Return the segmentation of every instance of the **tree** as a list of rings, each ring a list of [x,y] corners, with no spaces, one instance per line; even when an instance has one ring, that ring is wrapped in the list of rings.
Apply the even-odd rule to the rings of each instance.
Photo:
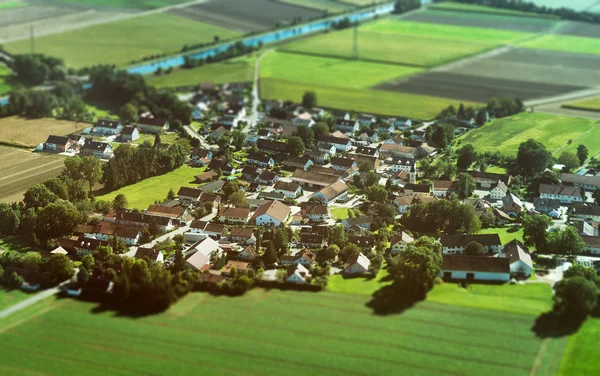
[[[330,245],[337,245],[340,249],[344,248],[348,240],[347,234],[344,226],[339,224],[334,226],[330,229],[328,240]]]
[[[102,167],[99,159],[95,157],[91,156],[86,156],[81,159],[81,174],[83,175],[83,179],[88,183],[89,191],[90,193],[93,189],[93,186],[99,182],[102,177]]]
[[[466,255],[477,256],[483,256],[484,254],[484,250],[483,245],[475,241],[470,241],[467,245],[465,249],[465,253]]]
[[[24,281],[23,277],[18,274],[14,271],[10,274],[6,273],[4,273],[3,278],[3,284],[6,286],[14,288],[20,288],[24,282]]]
[[[551,161],[551,153],[547,151],[545,146],[541,143],[533,139],[530,139],[525,142],[520,144],[515,165],[517,169],[527,176],[532,176],[542,171],[548,167]]]
[[[56,238],[67,235],[72,234],[75,229],[80,222],[81,217],[79,212],[73,204],[69,203],[51,203],[40,210],[37,217],[35,232],[39,239],[44,241],[51,238]]]
[[[555,284],[554,304],[553,311],[564,321],[571,324],[576,324],[584,321],[596,306],[598,302],[597,286],[594,283],[582,277],[574,277],[561,280]]]
[[[175,193],[172,188],[170,188],[167,195],[167,200],[174,200],[176,197]]]
[[[316,256],[317,260],[320,264],[323,264],[330,261],[334,261],[340,252],[340,248],[337,245],[333,244],[326,248],[321,250],[317,252]]]
[[[576,154],[580,164],[582,165],[587,159],[589,155],[589,152],[586,146],[582,144],[578,145]]]
[[[52,278],[59,282],[66,280],[70,278],[74,275],[74,268],[73,263],[68,256],[61,254],[53,254],[47,261],[45,267],[46,272],[49,273]]]
[[[124,194],[118,194],[114,199],[112,205],[114,210],[117,211],[123,210],[127,208],[128,204],[127,198],[126,198]]]
[[[245,192],[241,191],[238,191],[231,194],[228,199],[228,203],[233,206],[239,208],[248,208],[249,206],[248,200],[245,196]]]
[[[317,101],[316,94],[314,91],[308,91],[304,93],[302,100],[302,106],[306,109],[311,109],[317,105]]]
[[[224,185],[222,189],[223,193],[223,197],[225,200],[229,200],[229,198],[233,193],[241,191],[240,190],[239,185],[234,181],[227,181]]]
[[[63,177],[62,179],[57,177],[58,178],[52,178],[47,180],[42,183],[53,193],[57,196],[57,198],[65,200],[69,200],[69,188]]]
[[[560,156],[558,160],[559,163],[565,165],[566,168],[570,171],[574,170],[575,169],[580,165],[580,161],[578,157],[573,153],[565,151]]]
[[[312,129],[314,133],[314,137],[318,140],[320,136],[327,135],[329,134],[329,127],[327,123],[325,122],[318,122],[314,125],[313,125]]]
[[[50,191],[44,184],[38,184],[31,187],[25,192],[23,202],[27,208],[33,208],[44,207],[56,201],[57,198],[55,194]]]
[[[598,279],[596,271],[593,267],[587,267],[583,265],[579,264],[573,265],[563,273],[563,278],[567,278],[580,277],[584,278],[589,281],[596,283],[597,279]]]
[[[217,146],[218,145],[220,150],[223,151],[225,151],[229,149],[229,146],[231,142],[231,139],[228,134],[223,134],[219,139],[217,142]]]
[[[548,250],[554,254],[562,254],[570,256],[580,254],[584,248],[584,243],[576,228],[571,226],[569,226],[564,229],[555,231],[549,234],[547,242],[548,242]]]
[[[388,194],[387,190],[383,187],[379,185],[375,185],[368,187],[366,190],[369,201],[374,202],[383,202],[387,201],[388,195]]]
[[[457,167],[461,169],[468,169],[473,163],[477,157],[474,146],[470,144],[466,144],[460,149],[459,154],[457,160]]]
[[[89,272],[94,267],[95,263],[95,261],[92,255],[88,254],[86,255],[84,255],[81,260],[82,264],[82,266],[88,270]]]
[[[543,215],[525,215],[523,219],[523,237],[525,245],[530,247],[533,246],[540,252],[547,250],[547,230],[552,223],[552,221],[550,217]]]
[[[0,203],[0,234],[11,235],[15,234],[20,227],[21,219],[21,212],[18,207],[14,207],[9,204],[5,203]]]
[[[305,147],[309,147],[313,146],[315,138],[315,135],[313,129],[305,125],[299,125],[294,133],[294,135],[300,137],[304,143]]]
[[[34,271],[39,271],[42,261],[41,254],[37,252],[27,252],[26,254],[22,256],[21,260],[21,264],[24,269],[26,269]]]
[[[238,150],[242,149],[246,141],[246,136],[242,131],[238,130],[233,130],[230,135],[231,137],[231,142],[234,147]]]
[[[121,121],[127,124],[133,124],[137,122],[138,118],[138,108],[134,105],[131,103],[127,103],[120,108],[119,114]]]
[[[90,273],[87,268],[83,267],[81,268],[80,268],[78,273],[77,274],[77,283],[81,286],[85,286],[88,282],[90,278]]]
[[[186,240],[184,235],[182,234],[177,234],[172,239],[175,244],[175,246],[177,249],[181,249],[183,246]]]
[[[458,188],[458,194],[459,198],[464,199],[470,197],[474,193],[476,186],[475,180],[468,175],[469,174],[463,173],[459,173],[456,179],[456,183]]]
[[[487,112],[484,110],[480,110],[479,112],[478,110],[475,120],[476,124],[480,127],[484,125],[487,121]]]
[[[295,136],[292,136],[288,137],[288,150],[290,155],[294,156],[298,156],[304,153],[305,149],[305,146],[303,140],[299,137]]]
[[[367,173],[364,179],[364,185],[365,187],[369,187],[374,185],[378,183],[379,179],[379,177],[376,172],[371,170],[372,171],[367,172]]]
[[[343,261],[347,262],[355,258],[360,252],[360,251],[359,247],[355,244],[351,243],[347,243],[347,244],[344,249],[341,253],[341,257]]]

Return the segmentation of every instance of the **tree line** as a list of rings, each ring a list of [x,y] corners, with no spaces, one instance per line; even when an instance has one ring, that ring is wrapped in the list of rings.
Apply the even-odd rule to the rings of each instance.
[[[6,288],[20,288],[24,281],[22,276],[14,270],[9,273],[10,269],[18,269],[25,270],[39,274],[39,282],[42,288],[46,288],[57,285],[58,283],[70,278],[74,275],[74,267],[72,261],[65,255],[59,254],[53,255],[48,258],[42,259],[41,254],[37,252],[33,252],[21,253],[13,251],[8,251],[0,254],[0,281]]]

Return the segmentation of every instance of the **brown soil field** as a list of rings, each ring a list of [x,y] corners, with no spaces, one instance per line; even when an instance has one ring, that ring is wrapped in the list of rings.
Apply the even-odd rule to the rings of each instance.
[[[296,17],[300,17],[304,20],[322,16],[323,12],[293,5],[265,0],[210,0],[208,2],[179,9],[170,11],[168,13],[189,18],[193,20],[210,23],[223,27],[251,32],[267,30],[275,27],[277,22],[287,23],[292,21]]]
[[[402,16],[402,20],[431,23],[447,25],[488,28],[513,31],[537,33],[545,30],[555,25],[556,21],[540,18],[519,17],[461,12],[456,12],[432,10],[426,10],[406,16]]]
[[[513,97],[525,100],[561,94],[581,89],[581,87],[543,83],[530,82],[484,77],[480,77],[444,72],[430,72],[414,76],[404,80],[401,79],[395,82],[388,82],[378,85],[377,89],[402,92],[421,95],[431,95],[467,101],[486,102],[493,97]]]
[[[584,22],[569,21],[567,25],[560,28],[558,34],[564,35],[579,36],[593,38],[600,38],[600,25]]]
[[[52,119],[54,118],[36,119],[32,120],[14,116],[6,118],[0,119],[0,143],[30,148],[34,148],[41,143],[46,141],[48,135],[57,135],[62,136],[78,132],[91,125],[82,122],[76,123],[71,121]]]
[[[42,153],[36,153],[20,149],[0,146],[0,188],[0,202],[12,202],[21,200],[24,192],[31,186],[42,182],[45,180],[59,175],[63,169],[65,158],[57,155]]]

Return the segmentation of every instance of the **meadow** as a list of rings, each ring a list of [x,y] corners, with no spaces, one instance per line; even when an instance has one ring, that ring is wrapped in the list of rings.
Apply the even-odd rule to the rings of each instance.
[[[169,74],[156,75],[152,74],[144,77],[148,84],[159,87],[170,87],[193,86],[203,82],[213,82],[217,84],[236,82],[251,82],[253,78],[256,60],[256,56],[246,56],[212,64],[208,64],[192,69],[178,69],[173,71]]]
[[[34,148],[41,143],[46,141],[49,135],[66,135],[78,132],[89,126],[89,124],[81,122],[78,123],[65,120],[58,120],[53,118],[31,119],[22,118],[22,117],[14,116],[0,119],[0,143],[13,145],[21,147]]]
[[[144,1],[136,0],[59,0],[59,2],[85,5],[90,6],[118,8],[145,9],[151,9],[160,8],[183,3],[189,2],[192,0],[142,0]]]
[[[521,143],[531,138],[543,143],[552,154],[562,151],[568,144],[570,140],[573,145],[586,142],[588,137],[582,137],[585,132],[595,130],[595,121],[588,119],[565,117],[539,113],[522,113],[515,116],[494,120],[483,126],[469,132],[459,139],[461,145],[470,143],[480,152],[498,152],[502,154],[515,156]]]
[[[488,228],[480,230],[479,234],[498,234],[500,238],[502,244],[504,245],[515,239],[523,242],[523,228],[519,228],[518,231],[512,232],[508,231],[512,228],[508,227],[504,227],[502,228]],[[486,170],[488,173],[492,171]]]
[[[589,318],[583,325],[576,334],[572,335],[568,340],[560,367],[557,375],[561,376],[574,375],[587,375],[598,374],[599,368],[596,352],[597,342],[600,335],[600,318]]]
[[[9,0],[11,1],[7,1],[0,3],[0,10],[10,9],[22,7],[27,6],[27,5],[28,4],[21,0]]]
[[[596,111],[600,112],[600,97],[595,97],[595,98],[583,100],[566,104],[561,107],[576,109],[592,111]]]
[[[159,375],[165,373],[182,375],[197,374],[199,369],[218,374],[254,374],[289,375],[291,370],[299,370],[303,373],[325,375],[364,375],[408,373],[412,375],[449,374],[478,375],[484,374],[539,375],[553,375],[558,367],[565,339],[542,341],[529,330],[536,315],[443,304],[427,300],[401,314],[388,316],[375,316],[365,304],[370,296],[357,294],[311,293],[271,290],[255,290],[240,298],[214,297],[200,293],[190,294],[163,314],[138,318],[118,317],[111,312],[95,310],[96,304],[50,298],[2,321],[0,325],[0,349],[4,355],[0,361],[0,366],[10,374],[18,374],[42,372],[46,374],[114,375],[135,374]],[[77,356],[68,356],[64,348],[77,348]],[[551,300],[548,286],[544,299]],[[516,288],[514,293],[526,290]]]
[[[568,52],[588,54],[600,54],[600,38],[591,38],[579,36],[557,35],[547,35],[539,38],[532,39],[519,44],[519,47],[525,47],[529,48]]]
[[[36,51],[64,59],[67,66],[76,68],[101,64],[113,64],[121,66],[151,55],[179,51],[184,45],[211,42],[216,34],[223,40],[240,35],[239,32],[166,14],[153,14],[127,20],[98,25],[72,31],[36,38]],[[5,48],[12,53],[25,53],[29,51],[29,40],[25,40],[6,44]]]
[[[278,0],[278,1],[292,5],[306,7],[318,10],[325,11],[331,14],[342,12],[351,9],[351,6],[346,5],[339,2],[328,0]]]
[[[156,200],[163,201],[166,197],[170,189],[173,189],[176,194],[181,186],[198,186],[194,182],[194,176],[204,172],[206,168],[196,168],[185,165],[177,169],[166,174],[152,177],[132,185],[130,185],[104,195],[96,196],[96,199],[101,200],[111,201],[119,194],[124,194],[128,200],[129,208],[143,209],[154,203]]]
[[[377,61],[421,67],[432,67],[502,45],[517,41],[531,34],[491,29],[466,27],[384,19],[362,25],[358,30],[358,55],[361,60]],[[332,32],[286,44],[281,50],[310,54],[336,56],[348,58],[353,57],[353,50],[354,30],[349,29],[337,32]]]
[[[6,290],[0,287],[0,311],[18,303],[32,296],[32,294],[23,291],[18,289],[14,290]]]
[[[498,8],[490,6],[485,6],[472,4],[445,2],[430,4],[429,9],[442,10],[457,11],[462,12],[483,13],[487,14],[510,15],[524,16],[529,17],[536,16],[536,14],[528,12],[524,12],[516,10]]]

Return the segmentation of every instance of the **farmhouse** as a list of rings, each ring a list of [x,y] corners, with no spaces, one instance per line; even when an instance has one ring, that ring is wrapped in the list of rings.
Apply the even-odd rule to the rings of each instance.
[[[445,254],[458,254],[463,253],[468,244],[473,241],[480,243],[482,245],[485,252],[496,254],[502,250],[502,245],[498,234],[476,234],[472,235],[464,234],[457,234],[453,235],[440,235],[439,241],[442,245],[442,252]]]
[[[145,214],[158,217],[165,217],[173,219],[173,221],[178,223],[180,225],[188,225],[192,223],[193,218],[188,212],[187,208],[179,206],[152,205],[150,205],[146,211],[145,209]]]
[[[337,119],[335,122],[335,128],[340,131],[346,133],[354,133],[358,131],[359,129],[359,125],[358,121],[352,120]]]
[[[261,205],[257,209],[251,219],[251,223],[253,223],[259,226],[278,226],[282,223],[286,222],[292,210],[286,205],[278,201],[272,201]]]
[[[344,267],[343,273],[352,275],[355,274],[364,274],[368,272],[370,267],[370,260],[366,256],[360,253],[355,256],[347,262]]]
[[[455,255],[448,255],[444,254],[441,270],[439,276],[446,280],[466,280],[470,282],[480,281],[491,282],[507,282],[510,278],[511,271],[508,258]]]
[[[229,234],[228,239],[235,242],[242,243],[248,245],[252,245],[256,244],[256,237],[254,236],[254,232],[252,228],[244,227],[232,227]]]
[[[566,204],[571,204],[575,202],[583,202],[582,189],[574,186],[569,186],[553,184],[540,184],[539,189],[540,198],[545,199],[558,199],[561,203]]]
[[[175,227],[172,219],[167,217],[158,217],[142,213],[132,212],[116,212],[115,222],[119,224],[143,227],[147,227],[151,224],[157,225],[160,231],[167,232],[171,231]]]
[[[193,234],[201,234],[211,238],[215,240],[218,240],[222,238],[226,227],[222,224],[208,222],[196,220],[192,223],[190,227],[189,232]]]
[[[511,193],[503,197],[502,201],[504,212],[510,215],[516,215],[524,210],[524,206],[520,199]]]
[[[142,132],[154,134],[160,134],[169,129],[169,124],[167,120],[158,118],[144,117],[140,117],[138,121],[137,126]]]
[[[43,146],[44,150],[51,151],[61,152],[65,152],[72,146],[72,141],[67,137],[50,135],[46,141]]]
[[[207,171],[198,175],[194,176],[195,182],[199,184],[207,183],[218,179],[219,178],[219,174],[215,171],[210,170],[212,171]]]
[[[188,187],[180,187],[180,188],[177,194],[180,202],[187,205],[188,204],[197,203],[201,197],[204,192],[200,189]]]
[[[350,140],[346,138],[339,137],[328,135],[322,135],[318,137],[318,141],[328,145],[328,147],[334,147],[335,149],[334,154],[337,150],[344,151],[349,151],[352,145]]]
[[[324,164],[328,162],[332,154],[333,155],[334,155],[336,150],[335,147],[331,146],[327,152],[327,150],[323,151],[319,146],[319,149],[310,150],[306,150],[304,154],[305,156],[310,158],[314,163]]]
[[[379,156],[379,150],[375,148],[367,147],[363,146],[359,146],[355,151],[356,156],[357,155],[361,155],[365,156],[378,158]]]
[[[468,171],[469,176],[475,180],[475,182],[478,187],[490,189],[498,183],[498,181],[502,181],[506,186],[510,186],[512,179],[512,175],[491,173],[486,172],[474,171]]]
[[[501,256],[509,259],[510,265],[510,271],[512,275],[522,278],[528,278],[532,274],[534,269],[531,257],[528,249],[519,241],[515,239],[504,246]]]
[[[305,186],[311,188],[323,188],[328,186],[338,181],[340,176],[329,175],[321,173],[311,171],[307,171],[296,169],[293,174],[291,178],[292,181],[297,183],[302,186]]]
[[[441,198],[448,198],[452,194],[458,194],[458,187],[456,181],[442,180],[435,180],[432,182],[433,188],[433,196]]]
[[[494,186],[490,192],[490,198],[496,200],[502,200],[507,194],[508,188],[500,179],[497,184]]]
[[[337,179],[337,181],[323,188],[319,191],[313,194],[310,198],[315,198],[319,199],[321,203],[326,204],[333,203],[337,200],[343,201],[347,197],[348,187],[343,181]]]
[[[373,130],[365,130],[360,132],[356,138],[357,139],[361,141],[367,141],[373,143],[380,141],[379,140],[379,135],[377,131]]]
[[[600,177],[580,175],[568,173],[562,173],[561,178],[563,185],[570,185],[578,188],[582,188],[587,191],[594,191],[598,188],[600,188]]]
[[[430,184],[423,184],[409,183],[404,186],[403,190],[405,194],[428,196],[432,195],[431,194],[431,189],[432,189]]]
[[[117,135],[121,133],[123,126],[120,121],[106,120],[98,120],[95,127],[95,133],[98,133],[106,135]]]
[[[224,223],[233,224],[240,224],[242,225],[247,224],[250,214],[250,210],[247,208],[240,208],[228,207],[226,208],[222,208],[219,212],[219,221]]]

